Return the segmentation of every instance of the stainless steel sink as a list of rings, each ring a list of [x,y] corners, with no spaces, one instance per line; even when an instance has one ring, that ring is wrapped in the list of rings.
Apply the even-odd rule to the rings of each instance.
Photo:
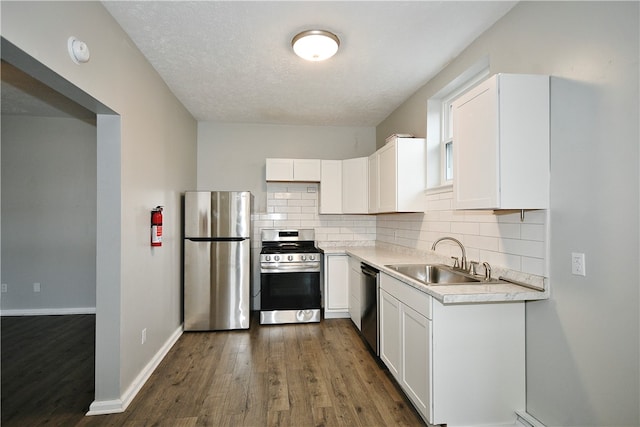
[[[438,264],[394,264],[385,266],[396,271],[401,274],[429,285],[441,285],[468,284],[482,281],[464,273],[456,271],[447,266]]]

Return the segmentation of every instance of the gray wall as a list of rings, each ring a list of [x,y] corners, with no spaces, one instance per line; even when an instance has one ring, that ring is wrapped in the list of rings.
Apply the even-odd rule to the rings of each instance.
[[[550,300],[527,303],[527,411],[548,426],[640,426],[640,299],[638,282],[640,177],[639,172],[639,2],[522,2],[472,44],[448,66],[377,127],[378,145],[389,133],[410,131],[423,136],[425,132],[427,99],[464,70],[485,55],[489,55],[491,72],[540,73],[552,75],[551,130]],[[587,277],[571,276],[570,262],[571,252],[585,252]]]
[[[255,212],[266,212],[265,158],[292,158],[343,159],[367,156],[375,152],[375,127],[288,126],[284,125],[238,124],[223,124],[207,122],[198,122],[198,190],[249,190],[255,195]]]
[[[71,98],[90,96],[98,102],[81,104],[90,109],[113,110],[117,115],[99,114],[97,118],[97,235],[96,262],[97,303],[96,334],[96,399],[91,409],[97,411],[122,409],[135,393],[153,365],[154,359],[181,328],[181,192],[196,185],[196,160],[197,124],[127,36],[99,2],[1,2],[2,37],[22,51],[21,65],[36,68],[40,75],[52,80],[57,76],[58,89]],[[165,206],[163,247],[150,248],[150,210],[158,205]],[[67,40],[72,34],[89,45],[91,60],[79,66],[70,60],[67,50]],[[147,329],[147,342],[141,344],[141,331]],[[7,50],[3,47],[3,59]]]
[[[95,312],[96,275],[96,125],[78,119],[11,116],[2,115],[2,122],[2,267],[2,282],[7,284],[8,292],[2,295],[2,313],[65,312]],[[36,282],[41,284],[41,293],[35,293],[32,286]]]

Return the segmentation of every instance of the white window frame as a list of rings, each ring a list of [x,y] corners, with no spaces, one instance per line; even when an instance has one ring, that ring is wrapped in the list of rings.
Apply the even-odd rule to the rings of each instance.
[[[450,82],[430,99],[427,104],[427,140],[428,150],[427,154],[428,170],[427,184],[428,190],[447,190],[451,188],[453,183],[453,150],[455,150],[455,144],[452,133],[453,128],[452,103],[461,95],[488,77],[490,71],[488,57],[485,57]],[[448,156],[446,150],[448,143],[453,148]],[[447,168],[451,169],[451,174],[447,176]]]

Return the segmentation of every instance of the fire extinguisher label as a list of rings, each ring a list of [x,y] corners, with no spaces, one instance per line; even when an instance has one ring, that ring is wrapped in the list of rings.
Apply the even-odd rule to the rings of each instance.
[[[154,245],[159,246],[162,242],[162,226],[160,225],[153,225],[152,228],[152,232],[151,241],[152,245]]]

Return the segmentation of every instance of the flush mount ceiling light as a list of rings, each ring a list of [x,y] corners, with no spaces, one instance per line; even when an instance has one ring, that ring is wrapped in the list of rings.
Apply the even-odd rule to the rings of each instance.
[[[296,55],[306,60],[313,61],[323,61],[333,56],[337,52],[340,42],[338,37],[334,34],[328,31],[322,30],[307,30],[296,35],[292,40],[292,47]]]

